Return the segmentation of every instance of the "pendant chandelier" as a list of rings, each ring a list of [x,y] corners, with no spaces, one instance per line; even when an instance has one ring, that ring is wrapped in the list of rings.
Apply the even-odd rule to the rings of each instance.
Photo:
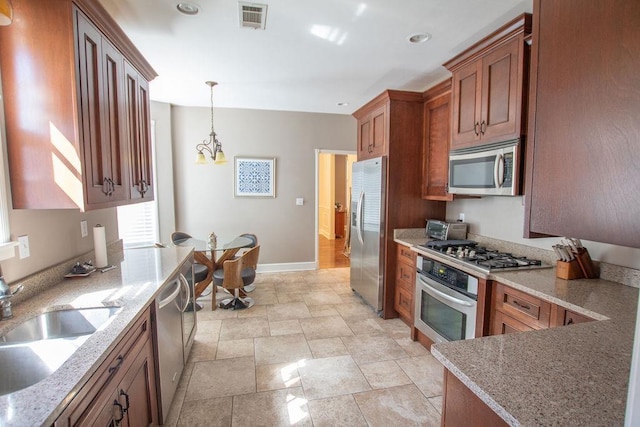
[[[6,26],[11,24],[13,19],[13,11],[12,6],[10,0],[0,0],[0,26]]]
[[[222,144],[218,141],[217,136],[214,130],[213,92],[213,88],[218,82],[208,81],[205,83],[210,87],[211,117],[211,130],[209,136],[209,141],[205,140],[196,146],[197,154],[196,164],[207,164],[208,161],[205,155],[206,151],[214,164],[224,164],[228,162],[222,149]]]

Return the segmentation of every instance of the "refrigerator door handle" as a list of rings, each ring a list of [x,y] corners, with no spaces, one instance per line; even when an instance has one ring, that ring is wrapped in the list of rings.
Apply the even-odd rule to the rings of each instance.
[[[357,220],[356,225],[356,227],[358,238],[361,244],[364,244],[362,226],[362,219],[363,209],[362,211],[364,196],[364,192],[363,190],[360,194],[358,201],[356,213]]]

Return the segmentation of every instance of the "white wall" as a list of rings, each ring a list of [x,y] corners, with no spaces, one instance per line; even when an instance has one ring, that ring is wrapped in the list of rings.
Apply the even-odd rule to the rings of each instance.
[[[205,237],[212,231],[224,238],[247,232],[257,233],[261,246],[260,264],[297,263],[315,262],[315,149],[354,150],[356,138],[356,122],[353,117],[345,115],[234,109],[215,109],[215,128],[229,162],[226,166],[195,165],[196,144],[208,138],[210,123],[209,108],[172,106],[172,122],[176,216],[176,227],[198,237]],[[276,198],[233,198],[234,156],[276,157]],[[296,206],[295,200],[298,196],[305,199],[304,206]]]
[[[464,199],[456,200],[447,204],[447,218],[457,219],[460,212],[465,213],[465,222],[470,224],[470,232],[485,236],[551,250],[552,245],[558,243],[560,238],[523,239],[524,210],[523,197],[484,197],[479,199]],[[613,264],[636,269],[640,269],[640,249],[630,248],[588,241],[583,241],[593,259]]]
[[[155,156],[157,176],[157,192],[158,215],[160,242],[169,242],[171,233],[175,230],[175,211],[174,188],[173,157],[173,148],[171,130],[171,108],[170,104],[155,102],[151,102],[150,110],[152,119],[155,121]]]

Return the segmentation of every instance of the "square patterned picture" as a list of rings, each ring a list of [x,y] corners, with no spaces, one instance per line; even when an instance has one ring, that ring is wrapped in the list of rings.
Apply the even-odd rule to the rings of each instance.
[[[275,197],[275,158],[263,158],[235,157],[235,182],[234,197]]]

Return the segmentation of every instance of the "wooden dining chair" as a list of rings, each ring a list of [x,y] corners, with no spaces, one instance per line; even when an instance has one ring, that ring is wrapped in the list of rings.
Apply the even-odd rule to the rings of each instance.
[[[215,271],[213,275],[214,284],[221,286],[234,295],[233,296],[220,301],[219,308],[237,310],[251,307],[256,303],[251,297],[240,297],[240,290],[250,284],[255,280],[260,247],[261,246],[257,245],[235,259],[228,260],[223,263],[223,268]]]

